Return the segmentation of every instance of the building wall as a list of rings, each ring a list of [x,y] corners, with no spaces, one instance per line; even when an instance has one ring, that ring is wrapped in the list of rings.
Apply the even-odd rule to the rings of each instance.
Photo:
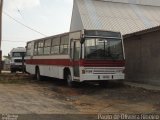
[[[147,33],[140,35],[135,35],[125,38],[124,39],[125,50],[126,56],[126,79],[130,81],[140,82],[143,83],[147,83],[156,85],[160,85],[160,30],[157,31],[148,33]]]
[[[129,34],[139,31],[140,31],[158,26],[160,25],[160,6],[154,6],[156,5],[160,5],[160,0],[74,0],[73,12],[72,17],[70,31],[75,31],[83,29],[99,29],[104,30],[121,32],[123,36],[124,35]],[[147,4],[145,5],[140,5],[142,4]]]
[[[84,29],[82,22],[80,13],[79,12],[78,6],[77,5],[76,0],[74,0],[74,4],[72,14],[72,16],[70,28],[70,32],[76,31]]]

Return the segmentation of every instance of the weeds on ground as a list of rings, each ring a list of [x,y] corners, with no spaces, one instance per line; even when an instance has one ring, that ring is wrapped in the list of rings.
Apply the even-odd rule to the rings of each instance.
[[[0,74],[0,83],[7,84],[16,84],[14,83],[19,84],[23,84],[28,83],[34,81],[30,78],[32,77],[29,77],[29,75],[21,73],[16,73],[12,74],[8,73],[4,73]]]

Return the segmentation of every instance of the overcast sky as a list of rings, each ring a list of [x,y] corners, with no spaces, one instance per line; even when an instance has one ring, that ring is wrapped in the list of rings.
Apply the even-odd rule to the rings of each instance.
[[[22,23],[36,30],[45,35],[49,36],[69,31],[71,19],[73,3],[73,0],[4,0],[3,15],[3,21],[2,48],[3,55],[7,55],[10,51],[12,48],[19,47],[25,47],[27,41],[29,41],[35,39],[44,37],[44,36],[29,29],[19,24],[12,19],[10,17],[12,17]],[[15,41],[23,41],[21,42],[13,42]],[[7,15],[11,16],[9,17]]]

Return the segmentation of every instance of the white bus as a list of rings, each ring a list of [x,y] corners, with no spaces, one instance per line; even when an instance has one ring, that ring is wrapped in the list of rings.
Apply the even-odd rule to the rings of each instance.
[[[94,81],[98,82],[103,85],[107,80],[123,80],[125,77],[124,71],[125,69],[125,60],[123,42],[121,34],[122,33],[109,31],[99,30],[80,30],[82,31],[71,32],[53,36],[40,39],[28,42],[26,48],[27,48],[26,61],[26,71],[31,74],[35,75],[38,80],[40,80],[41,76],[45,76],[52,77],[60,79],[66,79],[69,86],[73,86],[75,82]]]
[[[22,71],[26,68],[22,68],[26,66],[23,66],[23,64],[22,57],[25,56],[26,52],[26,48],[22,47],[16,47],[18,48],[13,48],[10,52],[10,58],[11,56],[10,65],[10,69],[11,73],[13,73],[17,71]]]

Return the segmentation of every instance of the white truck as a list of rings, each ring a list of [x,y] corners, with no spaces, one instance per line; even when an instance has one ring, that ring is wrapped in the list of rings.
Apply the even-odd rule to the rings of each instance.
[[[13,73],[17,71],[21,71],[25,70],[25,63],[24,65],[25,61],[24,59],[26,52],[26,48],[22,47],[16,47],[18,48],[13,48],[10,52],[11,61],[10,62],[10,69],[11,73]]]

